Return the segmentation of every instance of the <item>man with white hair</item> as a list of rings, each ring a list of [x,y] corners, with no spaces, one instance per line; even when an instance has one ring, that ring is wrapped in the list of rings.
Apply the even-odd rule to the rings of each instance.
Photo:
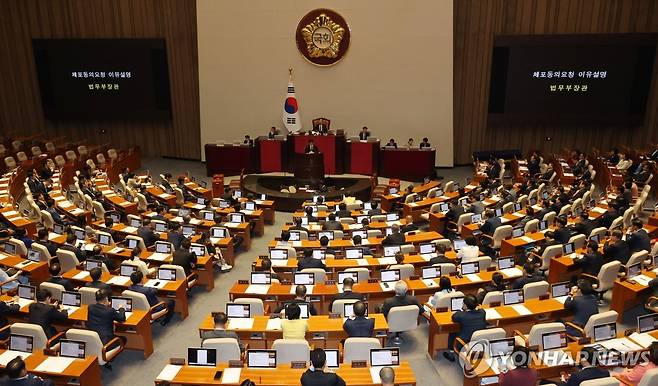
[[[391,226],[392,233],[385,238],[382,242],[382,245],[401,245],[405,244],[405,236],[400,231],[400,226],[396,223]]]
[[[423,313],[423,307],[414,296],[408,295],[407,294],[408,287],[405,281],[400,280],[395,284],[394,288],[395,292],[395,296],[386,300],[382,307],[382,312],[386,318],[390,310],[394,307],[413,305],[416,305],[419,309],[419,315]]]
[[[381,385],[384,386],[392,386],[394,385],[395,377],[395,373],[393,368],[387,366],[380,369],[379,374],[381,381]]]

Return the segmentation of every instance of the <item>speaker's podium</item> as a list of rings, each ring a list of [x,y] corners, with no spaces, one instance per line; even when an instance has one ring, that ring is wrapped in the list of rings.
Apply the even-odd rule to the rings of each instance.
[[[303,184],[314,185],[319,184],[324,177],[324,157],[322,153],[296,153],[295,157],[294,176],[299,184]]]

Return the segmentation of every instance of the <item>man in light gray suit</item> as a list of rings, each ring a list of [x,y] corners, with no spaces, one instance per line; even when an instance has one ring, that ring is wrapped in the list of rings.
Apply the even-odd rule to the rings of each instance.
[[[226,331],[226,325],[228,321],[228,316],[223,312],[219,312],[214,315],[214,323],[215,325],[214,330],[207,331],[203,331],[201,334],[202,340],[214,338],[233,338],[238,342],[241,352],[245,351],[244,350],[244,345],[240,341],[240,339],[237,334],[233,331]]]

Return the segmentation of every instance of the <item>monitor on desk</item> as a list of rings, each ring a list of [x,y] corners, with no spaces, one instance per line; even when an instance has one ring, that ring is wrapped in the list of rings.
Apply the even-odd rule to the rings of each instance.
[[[102,269],[103,263],[102,261],[90,259],[88,259],[84,261],[85,266],[85,270],[87,271],[91,271],[92,269],[97,268]]]
[[[99,233],[98,236],[98,240],[99,244],[107,246],[111,244],[111,236],[108,234]]]
[[[516,227],[518,228],[513,228],[512,235],[513,238],[521,237],[525,234],[524,229],[523,227]]]
[[[172,253],[171,246],[172,245],[168,242],[156,242],[155,245],[155,249],[156,253],[161,253],[168,254]]]
[[[617,337],[617,329],[616,322],[611,322],[609,323],[600,324],[594,326],[594,342],[599,342],[614,339]]]
[[[288,258],[288,250],[286,249],[270,249],[269,253],[271,261],[272,260],[287,260]]]
[[[566,348],[567,346],[567,337],[565,331],[559,331],[557,332],[551,332],[542,334],[542,350],[545,351]]]
[[[449,211],[449,207],[448,203],[444,203],[446,202],[439,204],[439,212],[442,212],[444,214],[448,212]]]
[[[628,267],[627,277],[630,279],[637,276],[641,274],[642,266],[642,262],[639,262]]]
[[[543,231],[547,229],[548,227],[548,222],[546,221],[540,221],[538,225],[538,229],[539,231]]]
[[[399,348],[383,348],[381,349],[370,349],[370,365],[374,367],[379,366],[399,366]]]
[[[176,269],[172,268],[158,268],[158,280],[171,281],[175,281],[176,279]]]
[[[220,209],[225,209],[229,207],[230,205],[231,204],[227,201],[223,199],[221,199],[218,204]]]
[[[512,354],[514,350],[515,342],[513,336],[512,338],[490,339],[489,341],[490,357],[504,357]]]
[[[390,187],[389,190],[389,194],[397,194],[398,192],[398,188],[394,187]]]
[[[242,192],[239,190],[235,190],[233,193],[232,197],[236,199],[238,199],[242,197]]]
[[[442,188],[438,188],[436,192],[436,197],[443,196],[444,194],[444,190]]]
[[[263,193],[264,194],[260,194],[259,198],[262,202],[263,201],[267,200],[267,195]]]
[[[212,229],[211,227],[211,237],[216,238],[226,238],[227,236],[227,230],[224,228],[213,227]]]
[[[574,243],[568,243],[563,245],[563,255],[569,255],[575,252],[575,247]]]
[[[251,284],[260,284],[267,285],[271,284],[271,273],[269,272],[251,272]]]
[[[81,305],[81,293],[77,292],[65,291],[62,294],[62,305],[72,307],[80,307]]]
[[[337,273],[337,282],[338,284],[342,284],[346,278],[350,278],[352,279],[354,283],[358,283],[358,272],[354,271],[343,271]]]
[[[383,249],[383,255],[386,257],[390,257],[395,256],[398,251],[399,253],[401,249],[399,245],[393,245],[391,246],[384,246]]]
[[[251,318],[250,309],[250,304],[228,303],[226,305],[226,313],[227,317],[232,318]]]
[[[284,309],[288,308],[289,305],[296,304],[300,309],[300,319],[308,319],[310,315],[309,308],[309,303],[303,302],[287,302],[285,303],[284,304]]]
[[[461,275],[476,274],[480,272],[479,262],[475,261],[477,262],[462,263],[460,266]]]
[[[132,298],[116,296],[111,296],[110,298],[111,306],[113,309],[118,310],[123,307],[126,312],[131,312],[132,310]]]
[[[515,212],[519,212],[522,208],[522,207],[521,203],[518,203],[518,202],[514,204],[514,210]]]
[[[301,224],[304,225],[308,225],[309,223],[309,218],[307,216],[303,216],[302,218],[301,216]]]
[[[289,241],[299,241],[301,240],[301,236],[300,231],[296,231],[292,230],[294,231],[289,231],[290,236]]]
[[[430,266],[428,267],[422,267],[422,278],[425,279],[433,279],[441,276],[441,270],[439,266]]]
[[[204,206],[206,205],[206,201],[205,198],[201,197],[197,197],[196,200],[196,204],[199,205],[204,205]]]
[[[32,249],[31,248],[28,252],[27,259],[30,261],[35,262],[39,262],[40,260],[40,252],[36,250]]]
[[[344,303],[343,306],[343,316],[346,317],[353,317],[355,316],[354,311],[354,305],[356,301],[352,303]],[[362,302],[365,306],[365,314],[364,316],[368,317],[368,306],[367,302]]]
[[[364,210],[371,210],[372,208],[372,203],[370,202],[364,202],[363,207]]]
[[[15,334],[11,333],[9,340],[9,349],[13,351],[17,351],[29,353],[33,353],[33,337],[27,335]]]
[[[216,355],[217,353],[215,348],[203,348],[193,347],[188,349],[188,365],[193,366],[208,366],[215,367],[217,363],[216,362]]]
[[[393,232],[392,228],[391,227],[388,227],[384,228],[384,235],[387,236],[392,234]]]
[[[368,237],[367,231],[365,230],[356,230],[352,232],[352,237],[359,236],[360,236],[362,240],[366,240]]]
[[[381,279],[379,279],[383,282],[394,282],[400,280],[400,270],[398,269],[386,269],[380,271]]]
[[[206,249],[204,245],[196,244],[191,244],[189,251],[194,253],[197,257],[201,257],[206,255]]]
[[[12,255],[16,255],[16,251],[17,249],[16,245],[10,242],[5,242],[4,245],[4,250],[7,254]]]
[[[515,264],[515,260],[513,256],[508,256],[510,257],[499,257],[497,261],[498,269],[500,270],[514,268]]]
[[[551,294],[552,298],[556,298],[566,296],[570,293],[571,287],[571,283],[567,281],[565,282],[560,282],[552,284],[551,285]]]
[[[244,215],[240,213],[231,213],[229,216],[229,222],[232,223],[237,224],[245,222]]]
[[[155,230],[158,232],[167,232],[168,228],[167,223],[162,221],[153,221],[153,222],[155,225]]]
[[[365,215],[361,215],[356,217],[356,222],[357,224],[361,224],[362,223],[364,219],[370,221],[370,220],[369,216]]]
[[[110,213],[109,216],[115,224],[120,223],[121,221],[121,216],[117,213]]]
[[[345,251],[345,258],[348,259],[361,259],[363,256],[363,250],[360,248],[346,248]]]
[[[419,253],[422,254],[431,254],[436,252],[436,245],[433,243],[421,243],[419,246]]]
[[[312,257],[315,259],[322,260],[326,259],[326,251],[322,249],[314,249],[312,253]]]
[[[131,238],[128,238],[124,241],[126,242],[126,246],[128,249],[132,249],[136,248],[139,244],[139,240]]]
[[[472,214],[470,222],[473,224],[475,224],[480,222],[482,218],[481,214]]]
[[[142,222],[141,219],[137,218],[131,218],[130,221],[130,226],[136,228],[138,228],[142,226]]]
[[[62,235],[64,232],[64,226],[60,224],[54,223],[53,226],[53,232],[57,234]]]
[[[293,278],[293,284],[296,285],[313,285],[314,283],[314,274],[312,273],[299,272],[295,272]]]
[[[528,200],[528,204],[529,206],[533,206],[536,205],[537,201],[537,199],[533,197]]]
[[[499,208],[495,210],[495,215],[496,217],[500,217],[503,216],[503,212],[502,208]]]
[[[522,289],[518,289],[520,290],[507,290],[503,291],[503,305],[509,305],[520,304],[524,302],[524,294]]]
[[[643,333],[654,330],[658,329],[658,313],[651,313],[653,314],[644,315],[637,317],[637,333]]]
[[[591,236],[590,235],[589,240],[596,242],[597,243],[601,242],[600,241],[600,237],[599,234],[595,234]]]
[[[86,237],[84,230],[78,229],[74,229],[74,235],[75,235],[77,240],[79,241],[83,241],[87,238]]]
[[[455,251],[459,251],[462,247],[466,246],[466,241],[461,239],[456,239],[454,240],[453,241],[453,248]]]
[[[132,273],[138,270],[138,267],[134,265],[122,264],[120,267],[120,276],[126,277],[130,277]]]
[[[317,214],[319,211],[318,206],[316,205],[309,205],[305,207],[307,208],[311,208],[313,214]]]
[[[184,217],[190,215],[191,211],[190,209],[181,207],[181,208],[178,209],[178,214],[177,212],[178,217]]]
[[[60,356],[63,357],[73,358],[80,359],[84,359],[86,355],[86,346],[85,342],[66,339],[62,339],[60,342]]]
[[[322,238],[322,237],[326,237],[330,240],[334,240],[334,231],[321,231],[319,232],[318,233],[318,240]]]
[[[203,220],[210,221],[214,221],[214,212],[210,211],[201,211],[200,213],[203,219]]]
[[[450,298],[451,304],[451,311],[455,312],[458,311],[463,311],[464,297],[462,296],[459,297],[454,297]]]
[[[196,232],[196,227],[193,225],[183,225],[182,228],[182,234],[186,237],[188,237],[195,234]]]
[[[36,288],[36,287],[28,285],[24,285],[20,284],[18,286],[18,294],[19,298],[31,300],[35,300]]]
[[[252,201],[248,201],[244,203],[244,209],[250,211],[255,211],[256,209],[256,203]]]
[[[251,349],[247,351],[247,368],[276,368],[277,362],[276,350],[255,350]]]
[[[386,221],[398,221],[399,219],[399,215],[396,213],[389,213],[387,214],[386,215]]]
[[[339,362],[339,350],[337,349],[324,349],[325,354],[326,358],[325,364],[327,368],[339,368],[340,363]],[[310,364],[310,360],[309,358],[309,362]]]

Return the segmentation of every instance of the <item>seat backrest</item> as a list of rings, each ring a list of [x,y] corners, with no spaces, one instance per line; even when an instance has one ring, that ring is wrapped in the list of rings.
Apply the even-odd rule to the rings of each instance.
[[[9,157],[5,157],[4,162],[5,160],[5,166],[6,164],[7,168],[12,169],[16,168],[17,165],[15,159],[11,156],[7,156]]]
[[[560,210],[558,215],[560,216],[564,215],[568,215],[570,213],[572,206],[569,204],[567,204],[563,206],[562,207]]]
[[[344,270],[347,272],[357,272],[358,277],[358,281],[361,283],[365,283],[370,277],[370,272],[368,268],[362,267],[354,267],[352,268],[348,268]]]
[[[367,229],[367,234],[368,238],[374,238],[380,236],[382,236],[382,231],[377,229],[369,229],[368,231]]]
[[[62,155],[56,155],[54,159],[57,166],[62,167],[67,163]]]
[[[498,303],[502,304],[503,300],[503,292],[501,291],[491,291],[486,293],[483,299],[482,304],[483,305],[489,305],[492,303]]]
[[[545,281],[539,281],[535,282],[529,283],[523,286],[524,299],[534,299],[538,298],[543,295],[548,294],[549,287],[549,283]]]
[[[176,271],[176,280],[187,280],[187,276],[185,272],[184,268],[178,265],[168,264],[162,264],[160,267],[164,268],[173,269]],[[173,251],[173,246],[172,249]]]
[[[488,256],[480,256],[471,261],[476,262],[478,262],[479,267],[480,271],[485,271],[491,266],[492,262],[492,258]]]
[[[602,312],[597,314],[591,315],[584,327],[585,335],[589,337],[594,337],[594,326],[610,323],[616,322],[618,317],[618,313],[613,310]]]
[[[539,220],[537,219],[532,219],[527,222],[524,227],[524,233],[530,233],[534,232],[538,230]]]
[[[583,234],[579,234],[572,236],[568,241],[568,243],[573,243],[574,245],[574,249],[576,250],[585,247],[587,240],[586,236]]]
[[[657,384],[658,384],[658,369],[653,369],[648,371],[647,371],[642,378],[639,383],[638,386],[653,386]]]
[[[370,365],[370,349],[377,349],[381,348],[381,344],[378,338],[370,338],[352,337],[346,339],[343,346],[343,363],[349,364],[355,361],[366,361]]]
[[[92,201],[92,206],[94,217],[98,220],[102,220],[104,217],[106,212],[103,206],[100,202],[96,201]]]
[[[321,268],[306,268],[299,271],[302,273],[313,273],[314,277],[314,283],[317,284],[324,284],[326,280],[326,272]]]
[[[590,238],[595,235],[598,235],[599,239],[599,240],[603,240],[604,236],[605,237],[607,230],[605,227],[599,227],[592,229],[592,230],[588,236]]]
[[[108,149],[107,153],[109,158],[113,161],[117,159],[118,158],[118,154],[116,150],[117,149],[110,148],[112,149]]]
[[[250,304],[250,313],[251,317],[256,316],[260,316],[264,315],[264,307],[262,299],[254,298],[237,298],[233,300],[234,303],[243,304]]]
[[[497,249],[498,248],[500,248],[501,243],[504,239],[508,238],[512,235],[513,229],[514,228],[510,225],[502,225],[498,227],[497,227],[494,232],[492,237],[493,239],[493,247]]]
[[[17,254],[22,256],[26,256],[28,252],[24,242],[21,240],[13,238],[10,238],[9,241],[12,244],[16,246],[16,252]]]
[[[241,360],[241,355],[240,348],[237,340],[232,338],[212,338],[203,340],[202,347],[207,348],[214,348],[216,351],[216,357],[217,363],[227,363],[232,360]]]
[[[101,165],[106,163],[106,161],[105,157],[102,153],[98,153],[96,156],[96,158],[99,164],[101,164]]]
[[[619,228],[620,230],[623,226],[623,217],[620,216],[620,217],[615,218],[608,229],[610,231],[612,231]]]
[[[453,291],[455,292],[446,293],[439,297],[437,303],[436,302],[435,308],[446,308],[450,309],[451,303],[451,299],[454,298],[463,297],[464,293],[461,291]]]
[[[554,211],[550,211],[543,216],[542,221],[546,221],[549,226],[553,224],[554,220],[555,220],[556,214]]]
[[[620,385],[620,381],[617,378],[613,377],[604,377],[606,378],[601,378],[584,381],[580,383],[580,386],[616,386]]]
[[[405,244],[400,246],[400,252],[403,254],[410,254],[417,251],[414,245],[412,244]]]
[[[453,189],[455,184],[453,180],[449,180],[451,181],[447,181],[445,184],[444,192],[451,192]]]
[[[477,341],[498,339],[502,339],[507,336],[507,332],[502,328],[491,328],[489,329],[482,329],[474,332],[471,338],[471,342]]]
[[[387,319],[389,326],[389,332],[399,332],[411,330],[417,328],[418,322],[419,308],[415,305],[409,305],[407,306],[398,306],[390,309]]]
[[[309,362],[310,352],[310,347],[308,342],[304,339],[278,339],[273,342],[272,347],[276,352],[277,364],[288,364],[291,362]]]
[[[51,153],[56,151],[56,148],[53,142],[46,142],[45,146],[47,151],[47,152]]]
[[[59,260],[61,268],[61,272],[66,272],[76,268],[80,263],[77,258],[74,252],[68,250],[58,249],[57,252],[57,257]]]
[[[645,250],[641,250],[641,251],[634,252],[630,257],[626,265],[624,266],[627,268],[635,264],[643,262],[643,261],[649,257],[649,252]]]
[[[632,218],[633,218],[634,212],[634,211],[633,207],[628,207],[624,212],[622,219],[622,223],[624,228],[626,228],[630,227]]]
[[[81,304],[89,305],[94,304],[96,303],[96,299],[95,297],[98,290],[97,288],[89,287],[80,287],[78,291],[81,295]]]
[[[73,150],[69,150],[65,152],[66,158],[69,160],[76,160],[77,158],[76,154]]]
[[[150,310],[150,305],[147,299],[145,294],[139,292],[128,290],[124,290],[121,296],[131,298],[132,300],[133,309],[142,310],[146,311]]]
[[[559,245],[553,245],[546,247],[542,255],[542,262],[541,269],[548,269],[550,265],[551,258],[552,258],[561,254],[562,254],[563,250],[563,245],[561,244],[557,244]]]
[[[502,208],[504,214],[505,213],[512,213],[514,210],[514,204],[513,202],[509,202],[505,204],[504,204]]]
[[[51,214],[48,211],[44,210],[40,210],[41,216],[42,225],[46,228],[50,230],[54,229],[54,221]]]
[[[51,294],[53,300],[57,300],[61,301],[62,299],[62,294],[65,290],[65,287],[63,285],[44,281],[38,285],[40,289],[44,289],[48,290]]]
[[[16,334],[25,335],[33,337],[33,350],[42,350],[46,348],[48,339],[43,329],[40,325],[36,324],[28,323],[13,323],[10,328],[11,334]]]
[[[406,280],[413,276],[415,272],[415,267],[411,264],[395,264],[390,266],[390,269],[399,269],[400,271],[400,280]]]
[[[145,251],[146,249],[145,243],[144,242],[142,237],[131,235],[126,235],[125,240],[137,240],[137,244],[141,251]]]
[[[459,216],[456,225],[457,223],[457,231],[461,233],[461,229],[465,224],[470,223],[473,213],[469,212],[470,213],[464,213]]]
[[[344,312],[344,305],[347,304],[352,304],[357,302],[359,300],[355,299],[337,299],[335,300],[334,300],[331,306],[331,313],[338,314],[342,315],[341,316],[341,317],[345,317]]]
[[[40,261],[50,261],[52,258],[47,248],[43,245],[39,243],[35,242],[33,242],[31,248],[34,250],[38,251],[40,255]]]
[[[448,275],[453,272],[456,272],[457,268],[455,264],[451,263],[441,263],[433,265],[440,268],[441,275],[444,276]]]
[[[548,323],[544,323],[536,324],[532,326],[528,335],[528,342],[530,346],[537,346],[542,347],[542,334],[549,333],[565,331],[565,325],[559,322],[550,322]]]
[[[101,340],[97,332],[89,330],[77,329],[70,329],[66,331],[66,338],[72,340],[83,341],[85,344],[85,352],[86,356],[96,356],[100,364],[103,365],[107,362],[103,361],[102,350],[103,345]]]
[[[404,203],[410,203],[414,202],[417,196],[417,194],[415,193],[411,193],[405,197],[405,199]]]
[[[621,266],[621,262],[617,261],[614,261],[607,263],[602,266],[598,276],[599,285],[596,291],[601,292],[606,291],[612,288],[615,281],[617,277]]]
[[[28,158],[25,152],[21,151],[17,153],[16,152],[16,156],[19,162],[24,162],[28,160]]]

